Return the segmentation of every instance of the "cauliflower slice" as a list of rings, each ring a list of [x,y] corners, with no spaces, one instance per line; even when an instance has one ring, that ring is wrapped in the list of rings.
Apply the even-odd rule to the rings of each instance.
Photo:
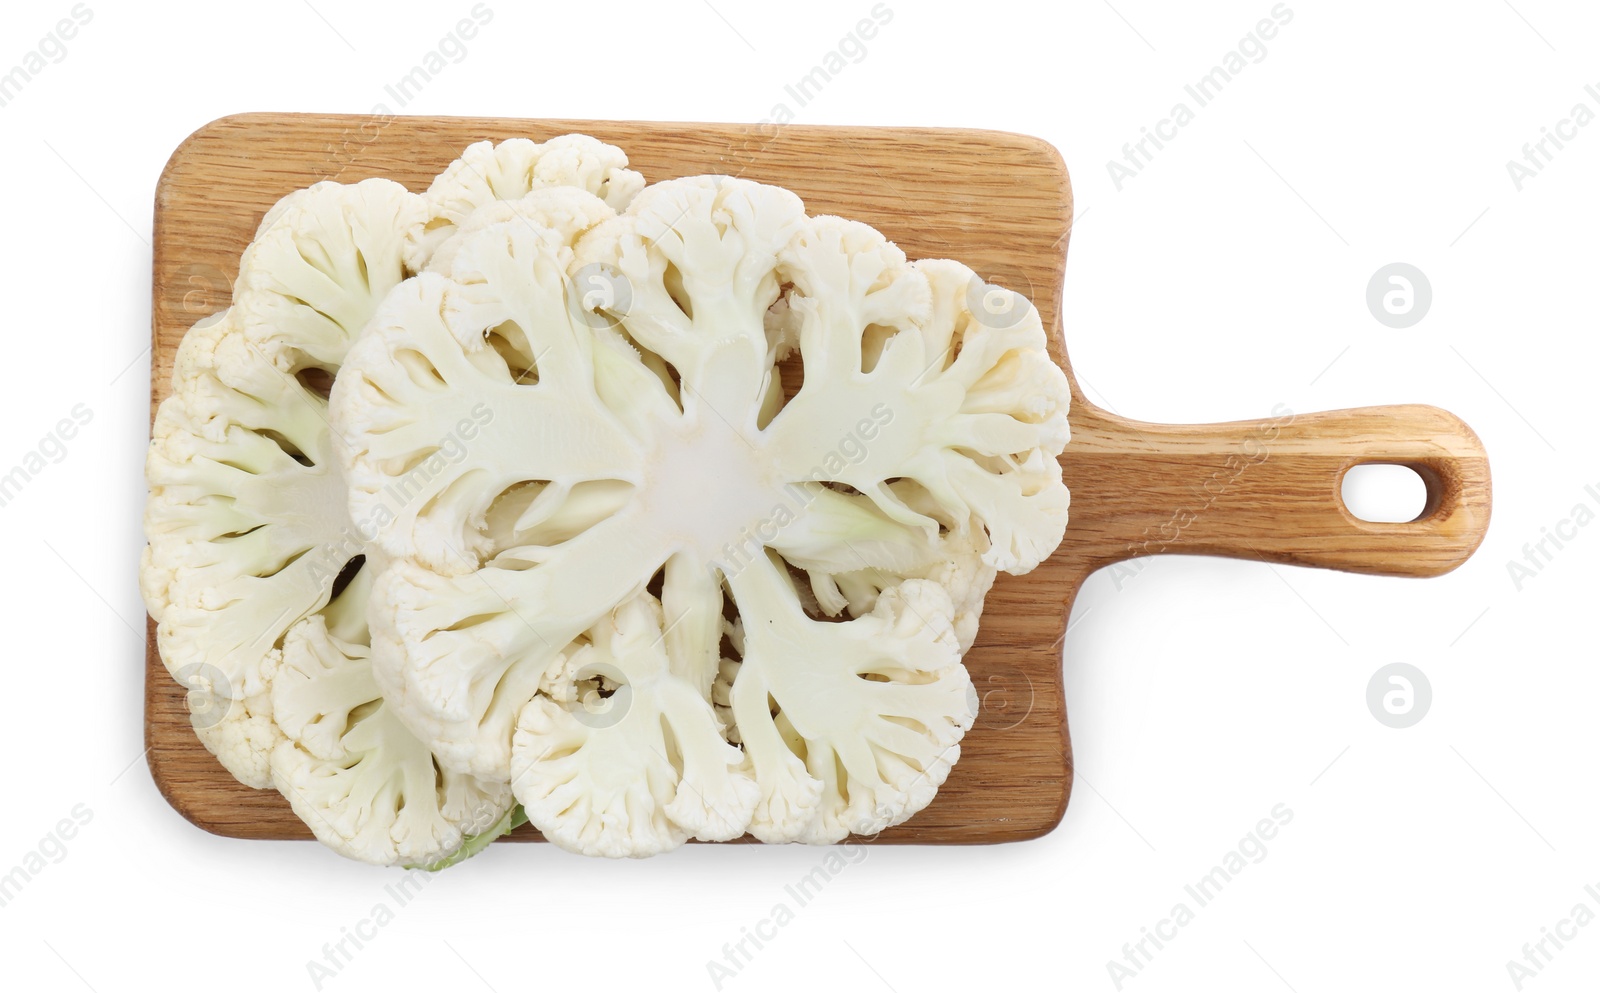
[[[481,784],[449,787],[432,806],[436,822],[424,823],[425,795],[411,790],[411,816],[392,815],[386,827],[357,815],[356,793],[332,792],[389,776],[420,784],[421,766],[404,764],[428,752],[370,695],[360,738],[313,748],[304,723],[280,724],[274,685],[281,676],[297,683],[299,696],[313,698],[370,677],[364,616],[373,567],[360,568],[368,522],[350,520],[345,480],[333,459],[322,384],[338,372],[350,343],[382,298],[405,277],[401,249],[427,216],[423,199],[386,180],[371,180],[351,186],[325,182],[285,197],[267,213],[242,260],[233,309],[200,322],[187,334],[176,357],[173,394],[158,410],[146,465],[150,490],[140,582],[165,665],[190,691],[191,721],[200,740],[240,781],[254,788],[279,787],[321,839],[350,856],[372,861],[431,862],[468,834],[483,840],[480,813],[506,814],[510,790]],[[359,627],[319,635],[337,611],[362,617]],[[595,200],[580,191],[549,190],[544,195],[578,194],[571,208],[581,214]],[[470,818],[460,804],[477,793],[495,801],[473,800]],[[358,762],[336,775],[328,762]]]
[[[218,714],[195,722],[200,739],[241,782],[256,788],[271,787],[270,756],[284,737],[273,717],[270,686],[290,630],[323,609],[353,571],[363,546],[348,513],[346,485],[333,453],[321,383],[337,371],[351,340],[366,322],[377,300],[404,277],[400,253],[408,229],[423,223],[423,202],[394,182],[370,180],[351,186],[323,182],[283,198],[267,213],[243,258],[232,309],[190,329],[176,357],[173,394],[158,409],[147,459],[148,500],[141,588],[156,627],[161,657],[180,682],[205,672],[211,695],[226,694],[231,703]]]
[[[424,196],[427,204],[427,220],[424,227],[409,234],[405,258],[414,272],[426,267],[436,251],[473,212],[497,200],[514,202],[532,191],[550,188],[570,188],[585,191],[617,211],[622,209],[645,187],[642,175],[627,168],[628,158],[621,149],[582,134],[568,134],[539,143],[526,138],[512,138],[496,144],[486,140],[473,144],[435,180]]]
[[[955,262],[912,263],[873,229],[832,217],[811,218],[790,192],[728,177],[697,177],[650,186],[621,214],[583,231],[538,211],[465,230],[433,268],[386,300],[336,381],[331,404],[358,516],[400,485],[420,493],[379,540],[395,560],[377,577],[371,604],[374,672],[401,719],[429,743],[444,766],[485,779],[512,778],[533,824],[570,847],[612,855],[648,855],[706,831],[821,843],[901,822],[931,801],[977,711],[961,659],[995,570],[1027,572],[1060,542],[1069,502],[1056,459],[1066,441],[1067,380],[1044,352],[1044,334],[1032,306],[988,323],[965,300],[976,276]],[[608,688],[631,687],[626,724],[597,731],[578,718],[580,658],[611,664]],[[440,438],[481,404],[468,459],[443,458]],[[737,766],[703,731],[729,713],[749,767]],[[593,301],[574,278],[599,266],[622,291]],[[779,363],[799,353],[804,382],[786,389]],[[681,786],[693,782],[705,804],[684,805]],[[746,768],[755,774],[758,801],[749,806]],[[676,743],[653,758],[665,726]]]
[[[179,352],[174,393],[158,409],[146,466],[150,492],[144,524],[149,543],[144,552],[140,586],[157,626],[161,656],[172,673],[197,665],[214,666],[239,700],[260,695],[267,683],[266,661],[292,625],[323,607],[348,557],[332,559],[326,552],[347,543],[348,518],[344,486],[327,432],[325,400],[269,360],[243,336],[230,313],[190,330]]]

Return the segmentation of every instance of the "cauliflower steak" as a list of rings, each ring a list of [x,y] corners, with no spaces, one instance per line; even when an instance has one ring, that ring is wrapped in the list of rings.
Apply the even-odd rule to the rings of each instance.
[[[335,380],[330,408],[354,520],[380,522],[372,542],[385,554],[370,597],[372,673],[394,711],[451,772],[508,784],[533,824],[559,845],[589,854],[640,857],[698,838],[830,843],[902,822],[929,803],[957,757],[978,705],[961,660],[995,571],[1028,572],[1055,549],[1065,528],[1069,501],[1057,458],[1067,441],[1067,379],[1047,354],[1037,311],[1017,296],[1004,320],[972,309],[973,272],[954,261],[912,261],[870,226],[807,212],[792,192],[735,178],[696,177],[651,185],[614,218],[590,192],[544,189],[464,223],[419,275],[396,288],[379,307]]]

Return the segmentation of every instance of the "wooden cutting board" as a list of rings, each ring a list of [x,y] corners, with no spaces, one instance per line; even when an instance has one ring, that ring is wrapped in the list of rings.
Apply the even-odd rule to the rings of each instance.
[[[1072,499],[1067,539],[1051,559],[1026,577],[1001,576],[986,604],[980,636],[965,660],[985,707],[934,804],[879,840],[906,843],[983,843],[1029,839],[1050,831],[1062,818],[1074,778],[1060,663],[1067,618],[1078,588],[1093,570],[1131,557],[1172,552],[1208,554],[1391,575],[1434,576],[1463,563],[1482,540],[1490,515],[1490,477],[1483,447],[1469,427],[1447,412],[1426,406],[1394,406],[1311,414],[1274,413],[1263,420],[1199,426],[1170,426],[1130,421],[1094,407],[1073,382],[1072,441],[1062,460]],[[168,394],[173,357],[184,331],[197,319],[228,306],[238,260],[265,210],[283,195],[321,180],[394,179],[419,192],[472,141],[583,132],[623,147],[649,182],[706,172],[737,175],[794,189],[814,214],[839,214],[870,223],[911,256],[959,258],[990,281],[1029,295],[1042,314],[1054,358],[1070,373],[1060,328],[1063,270],[1074,210],[1067,171],[1057,151],[1041,140],[991,131],[893,128],[770,127],[663,123],[253,114],[226,118],[203,127],[176,149],[157,186],[154,225],[152,409]],[[199,744],[188,722],[184,689],[168,677],[156,653],[152,623],[146,662],[146,739],[150,769],[163,795],[184,817],[209,832],[241,838],[310,838],[281,795],[239,786]],[[1411,524],[1373,524],[1354,519],[1339,499],[1342,474],[1352,465],[1395,462],[1416,468],[1428,485],[1427,510]]]

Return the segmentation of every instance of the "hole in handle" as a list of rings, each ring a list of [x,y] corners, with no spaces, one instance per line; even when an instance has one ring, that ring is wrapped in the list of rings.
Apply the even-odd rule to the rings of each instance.
[[[1363,463],[1352,466],[1343,474],[1340,485],[1340,496],[1346,510],[1357,519],[1371,523],[1411,523],[1429,515],[1439,505],[1436,494],[1423,467],[1397,463]]]

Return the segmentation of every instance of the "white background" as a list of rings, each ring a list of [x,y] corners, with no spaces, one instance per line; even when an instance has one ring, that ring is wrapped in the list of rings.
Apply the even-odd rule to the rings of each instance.
[[[1507,965],[1600,885],[1595,608],[1600,527],[1587,527],[1519,590],[1506,566],[1583,503],[1600,511],[1595,419],[1598,124],[1589,126],[1519,191],[1505,165],[1600,85],[1600,9],[1541,0],[1414,4],[1290,0],[1293,22],[1120,192],[1106,168],[1270,12],[1270,0],[1163,5],[1144,0],[939,5],[890,0],[894,18],[797,119],[806,123],[976,126],[1021,131],[1051,140],[1072,167],[1081,220],[1072,239],[1064,320],[1069,351],[1091,398],[1128,416],[1175,422],[1264,417],[1280,401],[1299,411],[1394,402],[1431,402],[1464,416],[1490,448],[1496,488],[1493,528],[1474,560],[1441,580],[1382,579],[1210,559],[1164,558],[1121,588],[1103,573],[1084,587],[1064,650],[1078,784],[1061,828],[1037,842],[987,848],[869,848],[724,989],[945,990],[1027,980],[1075,990],[1115,990],[1107,967],[1279,803],[1294,819],[1124,990],[1515,990]],[[18,463],[78,402],[94,419],[0,514],[8,643],[0,737],[6,756],[0,873],[19,863],[80,803],[94,819],[0,914],[6,986],[31,989],[311,990],[306,964],[373,910],[397,875],[346,862],[313,844],[240,842],[203,835],[163,805],[140,758],[143,609],[135,589],[146,419],[151,199],[159,169],[183,136],[215,116],[250,110],[366,112],[471,8],[471,2],[92,3],[94,20],[0,112],[5,223],[0,245],[8,303],[0,471]],[[324,989],[713,989],[705,968],[823,858],[820,849],[696,846],[641,864],[584,860],[544,846],[505,846],[434,881]],[[491,0],[495,19],[406,113],[757,122],[870,11],[869,0],[773,5],[744,1],[527,5]],[[1432,711],[1409,730],[1381,726],[1364,703],[1369,677],[1395,660],[1418,665],[1433,684]],[[1435,295],[1425,320],[1403,331],[1382,326],[1365,308],[1368,278],[1395,260],[1421,267]],[[1586,926],[1523,989],[1590,989],[1600,971],[1600,926]],[[22,60],[72,3],[31,0],[0,13],[0,71]]]

